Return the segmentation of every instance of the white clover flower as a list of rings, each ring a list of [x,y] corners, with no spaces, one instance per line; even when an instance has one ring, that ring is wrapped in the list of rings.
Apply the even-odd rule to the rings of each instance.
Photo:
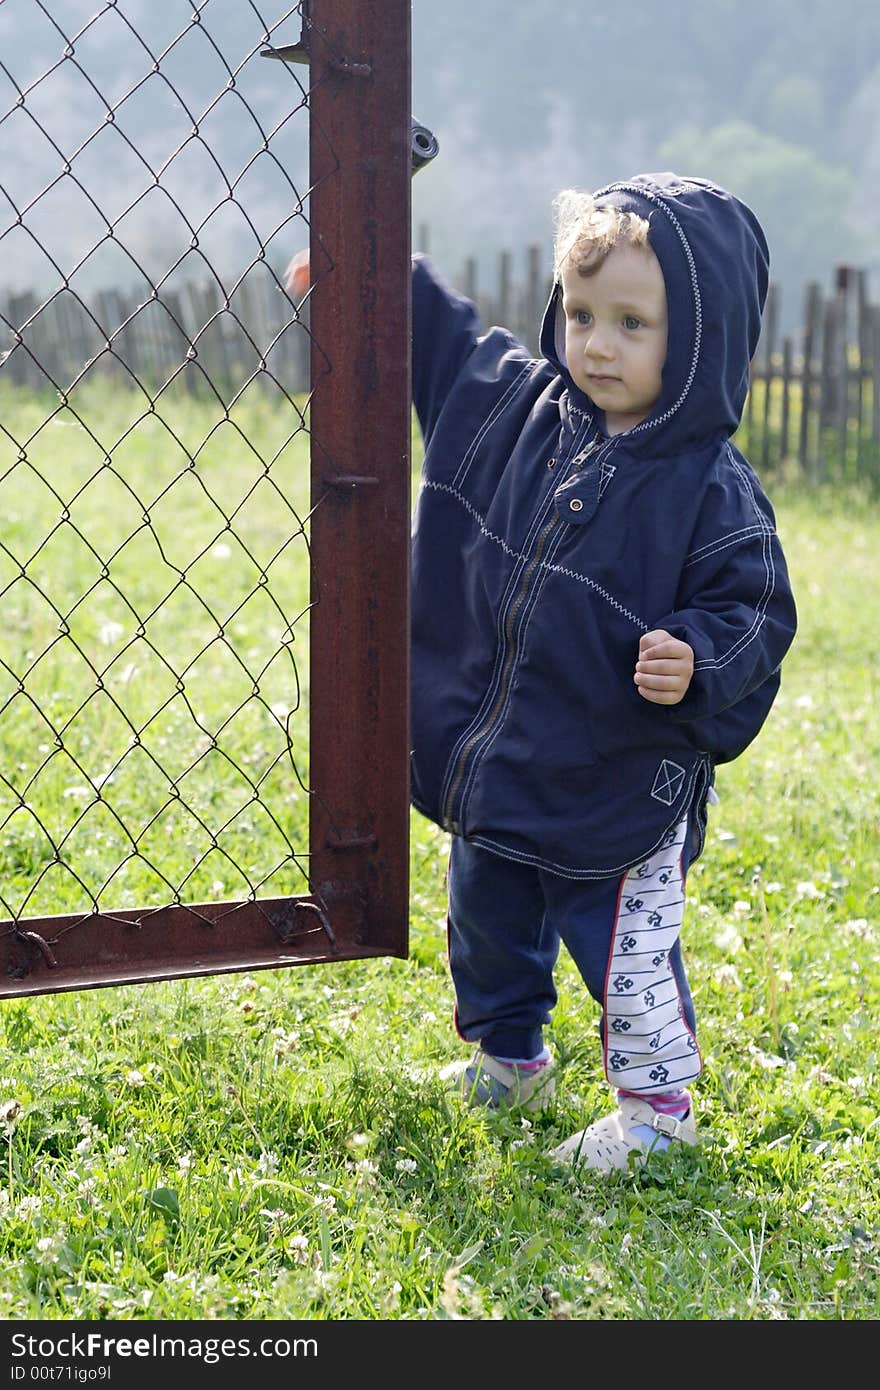
[[[795,891],[798,896],[812,899],[816,899],[825,896],[822,890],[814,883],[810,881],[803,881],[796,884]]]
[[[357,1185],[363,1187],[375,1186],[376,1175],[378,1172],[378,1165],[368,1158],[364,1158],[355,1163],[354,1168],[355,1176]]]
[[[287,1212],[282,1208],[261,1208],[259,1214],[267,1219],[270,1225],[281,1226],[287,1217]]]
[[[99,630],[100,641],[105,645],[112,645],[117,639],[123,635],[125,629],[119,622],[111,620],[104,623]]]
[[[24,1113],[24,1106],[17,1100],[11,1099],[0,1104],[0,1120],[6,1128],[7,1134],[11,1136],[16,1124]]]
[[[844,923],[841,929],[843,933],[859,937],[868,940],[872,939],[874,934],[873,929],[866,918],[863,917],[851,919]]]
[[[735,916],[749,916],[751,912],[751,903],[743,900],[738,900],[734,902],[732,910]]]
[[[125,1073],[125,1082],[129,1087],[138,1088],[144,1086],[147,1080],[144,1075],[139,1069],[132,1069]]]
[[[278,1171],[279,1165],[279,1157],[274,1151],[263,1151],[260,1155],[255,1170],[264,1176],[269,1176],[273,1175]]]
[[[395,1310],[399,1308],[400,1304],[400,1296],[402,1292],[402,1286],[399,1281],[395,1280],[390,1286],[382,1300],[385,1306],[390,1310]]]
[[[40,1213],[42,1206],[42,1199],[36,1195],[28,1195],[21,1199],[16,1209],[16,1215],[21,1218],[25,1218]]]
[[[742,990],[742,983],[738,972],[736,968],[732,963],[726,962],[717,967],[713,973],[716,979],[723,984],[729,985],[736,990]]]
[[[66,1237],[65,1232],[61,1230],[52,1235],[39,1238],[36,1243],[37,1257],[37,1263],[44,1266],[48,1266],[56,1263],[61,1249],[64,1244]]]
[[[743,947],[743,939],[739,932],[731,923],[727,923],[715,934],[714,941],[717,948],[725,954],[735,954],[741,951]]]
[[[777,1055],[765,1053],[755,1045],[750,1043],[748,1047],[749,1052],[761,1068],[765,1070],[772,1070],[781,1068],[786,1066],[785,1059]]]
[[[346,1147],[353,1151],[357,1151],[366,1148],[369,1144],[370,1140],[368,1135],[358,1132],[353,1132],[345,1139]]]
[[[273,1041],[273,1055],[277,1058],[295,1050],[299,1043],[299,1033],[295,1031],[288,1033],[281,1027],[272,1031],[275,1035]]]
[[[395,1170],[402,1173],[416,1173],[418,1164],[414,1158],[401,1158],[395,1162]]]
[[[308,1264],[310,1259],[308,1237],[301,1233],[292,1236],[287,1243],[287,1251],[293,1258],[295,1263],[302,1265]]]
[[[189,1153],[185,1153],[178,1156],[177,1163],[178,1173],[185,1174],[192,1168],[192,1158]]]

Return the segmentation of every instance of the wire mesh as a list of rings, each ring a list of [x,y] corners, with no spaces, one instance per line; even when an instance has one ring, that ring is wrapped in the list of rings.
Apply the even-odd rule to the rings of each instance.
[[[310,628],[315,589],[309,530],[328,490],[310,491],[310,357],[315,357],[308,302],[297,304],[284,289],[283,268],[310,236],[309,70],[260,56],[302,35],[309,7],[250,0],[107,0],[94,10],[77,0],[0,0],[0,337],[0,570],[0,916],[6,916],[7,993],[224,968],[223,950],[237,951],[217,926],[254,904],[285,949],[299,935],[334,947],[333,925],[314,894],[310,863]],[[224,945],[217,957],[169,930],[169,909],[182,908]],[[59,941],[78,932],[95,963],[53,983]],[[103,966],[98,919],[132,929]],[[292,899],[299,913],[279,913],[278,901]],[[137,933],[154,922],[153,944]]]

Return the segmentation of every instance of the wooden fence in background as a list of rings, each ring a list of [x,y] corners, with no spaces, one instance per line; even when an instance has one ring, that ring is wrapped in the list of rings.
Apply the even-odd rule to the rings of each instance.
[[[145,304],[134,295],[105,290],[87,302],[66,289],[43,304],[37,294],[0,295],[0,355],[20,338],[23,346],[8,354],[2,375],[23,386],[66,390],[91,362],[89,371],[137,381],[154,393],[187,363],[182,380],[194,395],[220,388],[229,400],[252,379],[267,386],[274,376],[292,394],[309,390],[309,333],[307,304],[299,314],[274,275],[246,277],[227,300],[216,281],[184,284]],[[870,302],[866,271],[839,265],[825,291],[817,282],[806,285],[797,331],[781,333],[781,298],[777,285],[770,288],[761,339],[752,365],[751,387],[737,439],[758,471],[816,482],[840,480],[880,483],[880,306]],[[484,324],[503,324],[536,353],[539,322],[551,288],[544,251],[531,244],[519,256],[501,250],[491,285],[479,283],[477,258],[468,258],[450,282],[478,304]],[[424,227],[415,241],[418,249],[430,250]]]
[[[171,380],[181,378],[186,390],[197,395],[221,391],[228,402],[253,379],[258,389],[274,391],[273,377],[292,394],[309,389],[309,338],[307,309],[300,312],[280,286],[280,278],[262,268],[258,274],[246,276],[227,297],[218,280],[191,280],[165,287],[146,301],[138,291],[105,290],[92,293],[67,288],[47,299],[34,292],[0,294],[0,361],[8,378],[25,387],[66,391],[86,373],[139,384],[153,395]]]
[[[827,290],[814,281],[805,285],[797,330],[781,332],[781,291],[777,285],[770,286],[761,336],[752,365],[750,390],[737,440],[759,472],[812,481],[849,480],[880,484],[880,305],[870,303],[866,271],[840,265],[832,270]],[[479,283],[477,258],[467,257],[459,273],[447,276],[455,287],[478,304],[484,324],[504,324],[535,353],[539,323],[552,286],[545,250],[532,244],[516,255],[506,250],[499,252],[490,284]],[[428,228],[419,228],[416,249],[430,252]]]

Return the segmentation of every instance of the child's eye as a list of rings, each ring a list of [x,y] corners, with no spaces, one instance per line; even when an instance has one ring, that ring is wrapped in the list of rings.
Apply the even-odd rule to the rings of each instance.
[[[589,311],[581,310],[577,310],[575,314],[575,319],[578,324],[582,326],[587,326],[592,320],[592,316]]]
[[[638,329],[641,325],[641,321],[636,316],[630,315],[624,317],[623,323],[625,328],[629,330],[633,330]]]

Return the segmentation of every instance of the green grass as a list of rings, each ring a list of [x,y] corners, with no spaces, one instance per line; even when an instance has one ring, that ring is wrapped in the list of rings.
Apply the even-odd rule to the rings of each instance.
[[[300,418],[253,391],[229,413],[180,393],[152,410],[141,393],[86,386],[76,393],[74,410],[48,398],[0,393],[0,603],[4,618],[0,668],[0,846],[5,868],[0,898],[8,916],[79,910],[90,899],[110,908],[134,907],[179,894],[189,902],[305,892],[298,854],[307,847],[307,798],[293,769],[307,777],[307,668],[309,577],[304,524],[308,492],[308,438]]]
[[[445,951],[445,836],[414,814],[411,841],[411,947],[408,959],[357,961],[11,1000],[0,1011],[1,1316],[8,1319],[757,1320],[877,1319],[880,1218],[878,1020],[880,854],[877,780],[880,719],[874,646],[880,561],[880,519],[858,494],[785,490],[774,498],[800,610],[800,631],[785,667],[782,691],[760,738],[736,764],[720,769],[707,849],[691,873],[684,939],[706,1067],[697,1089],[703,1146],[626,1174],[574,1176],[546,1158],[550,1146],[610,1106],[600,1067],[595,1010],[564,955],[550,1041],[561,1067],[555,1109],[530,1122],[464,1110],[435,1080],[436,1068],[466,1052],[455,1037]],[[272,422],[256,411],[247,424],[273,453]],[[31,650],[23,616],[3,644]],[[105,399],[98,434],[121,434]],[[4,892],[22,892],[23,878],[4,868]],[[1,756],[27,762],[31,737]],[[7,407],[0,419],[18,441],[24,432]],[[10,528],[11,495],[1,500],[4,540]],[[192,437],[208,432],[193,406]],[[282,806],[294,778],[278,779]]]
[[[767,381],[760,377],[753,382],[736,442],[759,470],[793,482],[805,475],[810,482],[859,487],[876,501],[880,482],[880,441],[875,437],[873,425],[873,386],[870,380],[857,381],[860,365],[857,357],[850,362],[845,419],[841,421],[837,408],[824,423],[820,418],[821,382],[813,382],[808,422],[804,426],[802,386],[797,377],[788,384],[786,417],[783,380],[773,377],[768,393]],[[774,369],[781,372],[781,363],[777,362]]]

